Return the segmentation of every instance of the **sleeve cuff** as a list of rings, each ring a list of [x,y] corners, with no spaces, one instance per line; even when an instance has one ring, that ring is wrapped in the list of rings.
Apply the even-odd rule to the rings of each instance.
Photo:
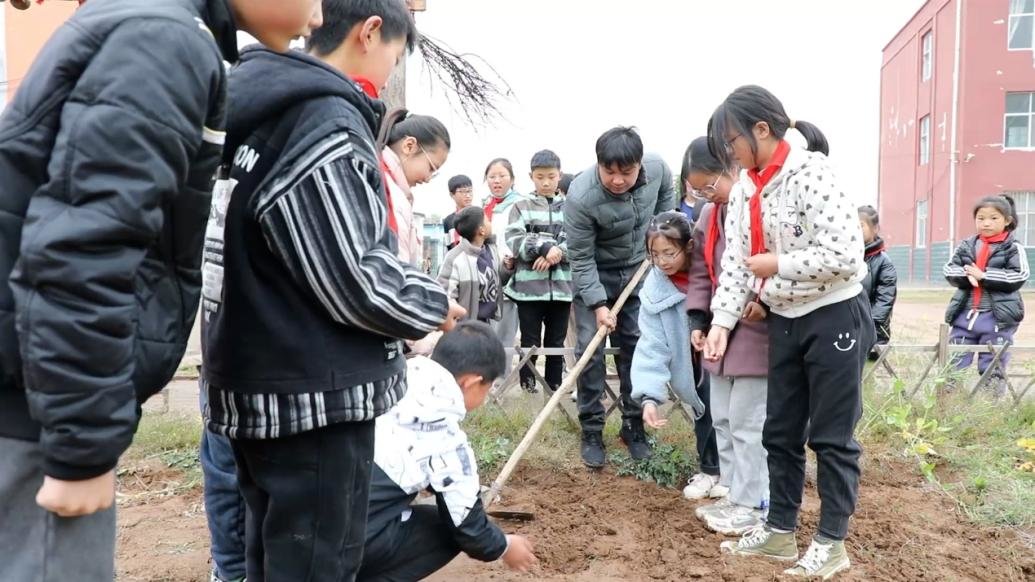
[[[102,475],[115,468],[117,463],[117,459],[109,464],[90,466],[79,466],[71,465],[52,459],[44,459],[43,468],[44,475],[64,481],[81,481],[91,479]]]
[[[739,318],[737,315],[726,311],[718,310],[713,312],[711,325],[722,327],[728,330],[732,331],[736,325]]]

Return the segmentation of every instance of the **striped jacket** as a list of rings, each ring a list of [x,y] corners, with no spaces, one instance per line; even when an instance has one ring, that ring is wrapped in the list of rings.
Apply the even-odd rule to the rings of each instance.
[[[533,195],[511,205],[505,236],[507,246],[516,259],[516,272],[505,289],[505,295],[515,301],[550,301],[571,302],[573,296],[572,273],[568,258],[567,241],[564,228],[564,196],[559,194],[551,198]],[[535,271],[532,267],[538,258],[546,256],[552,248],[559,248],[563,255],[561,262],[544,272]]]
[[[226,139],[233,162],[227,179],[216,189],[205,244],[203,302],[204,388],[209,398],[205,413],[210,429],[236,439],[276,439],[338,423],[370,421],[389,409],[406,393],[405,366],[400,339],[421,339],[444,323],[448,307],[446,292],[431,278],[397,257],[394,237],[388,228],[387,199],[373,134],[383,105],[364,96],[356,85],[326,65],[301,52],[279,53],[257,48],[245,52],[230,81],[231,116]],[[282,81],[259,93],[253,88],[270,77]]]

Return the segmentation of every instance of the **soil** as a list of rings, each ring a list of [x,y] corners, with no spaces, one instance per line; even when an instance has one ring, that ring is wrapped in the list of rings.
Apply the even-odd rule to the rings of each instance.
[[[528,523],[500,522],[508,533],[521,533],[531,538],[541,562],[532,576],[537,579],[603,582],[623,580],[692,580],[763,581],[784,579],[780,572],[789,564],[721,555],[718,548],[723,536],[707,531],[692,513],[698,502],[685,501],[678,492],[607,472],[590,472],[578,467],[569,470],[525,468],[514,477],[498,508],[533,511],[537,519]],[[838,580],[883,580],[992,581],[1035,580],[1035,555],[1011,530],[980,528],[965,523],[945,497],[925,486],[908,466],[872,461],[864,470],[864,482],[848,545],[853,568]],[[152,479],[123,478],[119,514],[118,580],[127,581],[203,581],[208,574],[208,538],[199,488],[176,492],[176,472],[157,468]],[[498,564],[483,564],[461,556],[430,579],[439,582],[458,580],[526,580],[531,576],[511,573]],[[818,521],[818,499],[811,485],[806,492],[798,544],[803,552]]]

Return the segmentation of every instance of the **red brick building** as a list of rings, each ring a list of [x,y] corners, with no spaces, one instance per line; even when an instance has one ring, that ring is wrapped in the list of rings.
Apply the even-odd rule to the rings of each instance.
[[[981,197],[995,192],[1014,195],[1021,216],[1017,237],[1030,248],[1030,260],[1035,260],[1035,0],[928,0],[883,50],[878,201],[883,235],[902,282],[941,283],[941,269],[958,241],[974,234],[972,206]]]

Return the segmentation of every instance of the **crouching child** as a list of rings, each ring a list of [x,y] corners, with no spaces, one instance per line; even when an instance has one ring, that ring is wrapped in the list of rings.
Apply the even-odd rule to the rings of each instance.
[[[507,361],[503,346],[488,324],[468,319],[440,339],[431,357],[410,358],[407,368],[408,394],[376,422],[375,452],[363,563],[357,580],[416,580],[425,578],[447,564],[461,552],[484,562],[502,560],[510,569],[525,572],[537,562],[530,543],[522,536],[506,535],[488,519],[479,496],[480,482],[474,453],[460,424],[466,413],[482,405],[494,380],[502,375]],[[410,505],[422,490],[434,494],[436,505]]]

